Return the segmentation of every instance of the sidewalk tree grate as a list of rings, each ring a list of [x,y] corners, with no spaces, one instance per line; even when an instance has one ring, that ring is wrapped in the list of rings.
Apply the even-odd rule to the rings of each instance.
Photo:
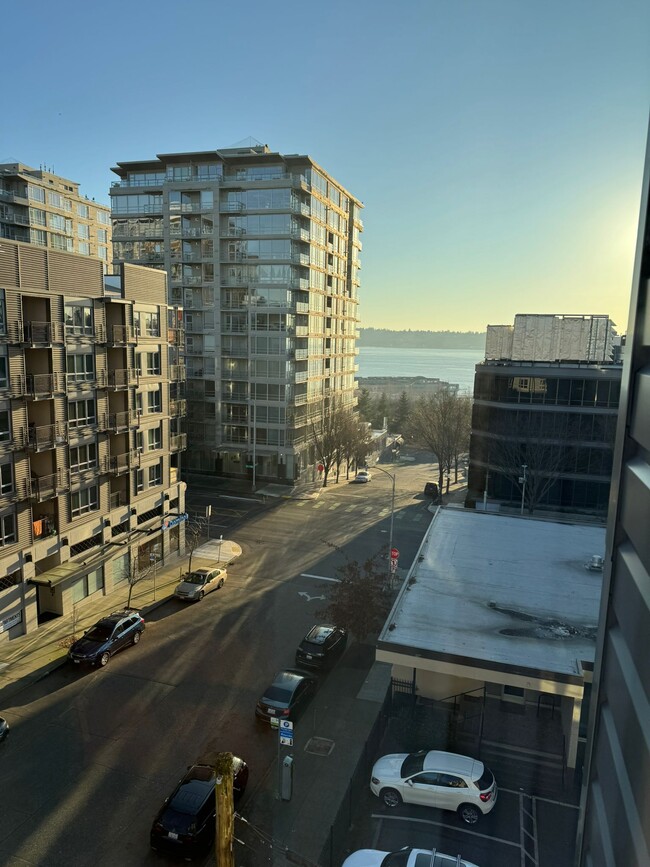
[[[333,740],[315,736],[310,738],[304,748],[304,751],[316,755],[326,756],[330,755],[334,748],[335,744]]]

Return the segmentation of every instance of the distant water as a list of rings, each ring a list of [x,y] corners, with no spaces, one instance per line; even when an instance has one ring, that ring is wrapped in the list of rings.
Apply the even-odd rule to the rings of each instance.
[[[475,365],[484,360],[484,350],[462,350],[395,348],[361,346],[359,357],[359,377],[420,376],[440,379],[459,386],[462,392],[473,392]]]

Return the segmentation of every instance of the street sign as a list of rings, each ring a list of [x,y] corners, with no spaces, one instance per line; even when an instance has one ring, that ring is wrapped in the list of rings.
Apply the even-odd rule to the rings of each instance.
[[[294,735],[293,730],[293,722],[286,720],[280,720],[279,725],[280,745],[293,746],[293,739]]]
[[[390,563],[390,571],[391,573],[395,573],[397,569],[397,565],[398,563],[397,559],[391,558]]]
[[[212,506],[210,503],[208,506],[207,504],[205,511],[205,515],[206,519],[211,517],[212,513]]]
[[[391,559],[393,559],[397,560],[399,557],[399,551],[397,548],[393,547],[390,553]]]

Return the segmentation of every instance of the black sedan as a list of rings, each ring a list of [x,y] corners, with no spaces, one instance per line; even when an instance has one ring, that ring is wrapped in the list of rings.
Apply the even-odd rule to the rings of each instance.
[[[145,627],[144,618],[136,611],[126,610],[114,613],[100,620],[69,648],[68,657],[75,664],[86,664],[103,666],[107,665],[112,655],[126,646],[138,644]]]
[[[313,695],[317,686],[317,680],[298,670],[287,669],[278,673],[257,703],[255,711],[256,716],[260,721],[270,722],[272,727],[278,727],[281,719],[294,721],[298,718]]]
[[[345,650],[347,642],[347,631],[343,628],[331,625],[316,625],[309,631],[296,650],[295,661],[297,666],[316,669],[327,669],[333,666]]]
[[[153,822],[150,834],[150,846],[157,851],[190,859],[208,850],[214,840],[216,807],[215,792],[215,773],[211,765],[199,763],[191,766],[159,810]],[[233,755],[233,801],[236,805],[246,787],[249,773],[247,763]]]

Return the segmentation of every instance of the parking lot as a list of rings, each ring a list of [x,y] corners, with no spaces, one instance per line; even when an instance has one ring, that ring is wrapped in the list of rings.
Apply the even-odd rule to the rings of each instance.
[[[495,809],[474,826],[465,826],[455,814],[425,807],[406,805],[393,809],[386,808],[368,792],[349,837],[348,852],[360,848],[372,848],[388,852],[407,847],[429,849],[434,848],[443,853],[460,857],[480,867],[572,867],[578,811],[575,805],[501,788]]]

